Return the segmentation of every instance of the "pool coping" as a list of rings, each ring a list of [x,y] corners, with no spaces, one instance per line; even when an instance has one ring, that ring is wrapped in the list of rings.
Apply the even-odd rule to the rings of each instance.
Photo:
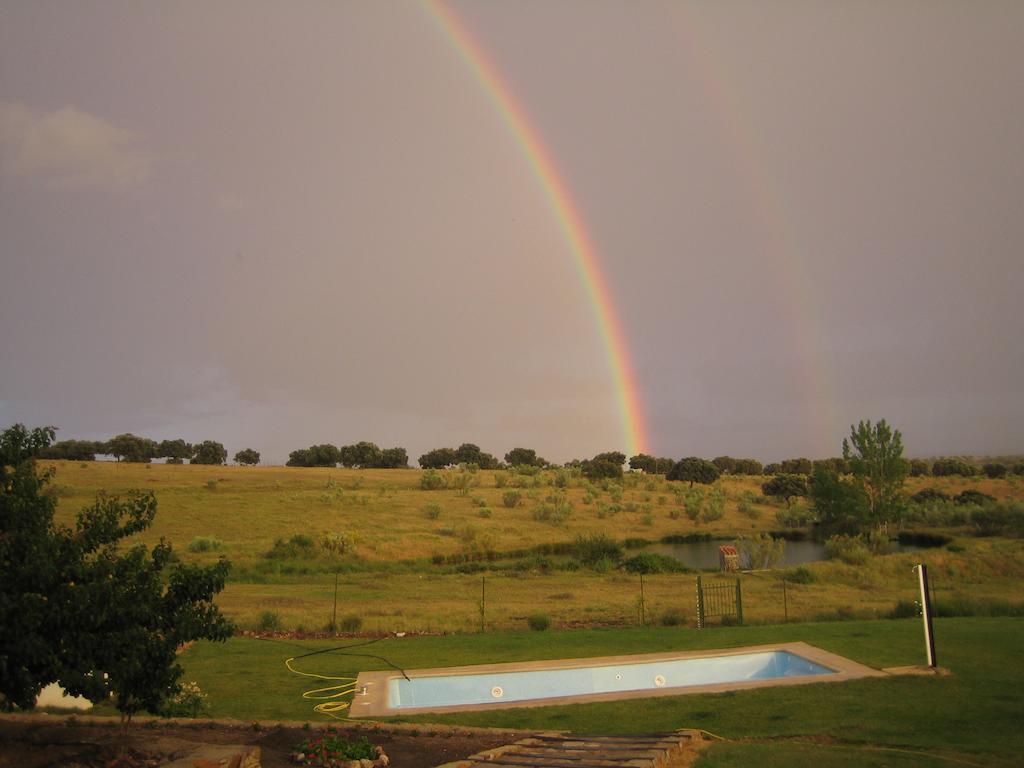
[[[578,704],[605,701],[685,695],[695,693],[713,693],[776,686],[845,681],[868,677],[887,677],[888,674],[804,642],[803,641],[731,648],[622,655],[569,659],[545,660],[409,670],[407,674],[422,677],[567,669],[630,663],[707,658],[776,651],[786,651],[834,671],[831,676],[812,675],[674,687],[649,690],[621,691],[563,696],[517,701],[431,707],[415,707],[391,708],[387,701],[388,681],[403,675],[395,670],[363,672],[358,675],[355,694],[349,712],[350,718],[387,717],[428,713],[466,712],[510,708]]]

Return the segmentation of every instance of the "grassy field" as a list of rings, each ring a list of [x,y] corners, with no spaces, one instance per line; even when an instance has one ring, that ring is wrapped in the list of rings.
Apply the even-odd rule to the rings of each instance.
[[[535,478],[481,471],[468,480],[476,486],[423,491],[420,470],[349,470],[147,465],[105,463],[45,462],[55,467],[60,519],[67,522],[99,492],[122,493],[133,488],[153,489],[160,505],[155,525],[140,538],[150,544],[167,537],[185,561],[209,562],[225,554],[235,567],[218,604],[243,628],[256,628],[267,614],[284,629],[323,630],[334,614],[335,569],[339,571],[337,620],[358,615],[364,632],[466,632],[480,629],[481,574],[456,573],[452,566],[432,562],[492,548],[500,552],[570,542],[577,534],[604,533],[619,540],[705,533],[726,537],[781,527],[775,516],[785,505],[746,501],[759,495],[760,478],[723,478],[726,501],[723,518],[706,523],[689,519],[681,510],[685,486],[656,477],[628,476],[621,492],[569,477],[565,489],[554,486],[555,474],[548,472]],[[937,549],[875,558],[859,567],[831,561],[809,565],[812,583],[787,582],[784,605],[781,583],[786,570],[741,575],[746,621],[757,623],[889,615],[898,601],[916,597],[911,564],[922,560],[929,565],[937,597],[949,601],[995,601],[1020,596],[1024,575],[1024,544],[1020,540],[958,536],[956,551]],[[523,629],[530,614],[545,612],[556,626],[622,626],[640,622],[640,577],[619,571],[561,570],[529,558],[511,561],[486,573],[485,626],[489,629]],[[694,621],[693,574],[654,574],[644,577],[643,618],[649,623]],[[355,537],[354,551],[336,559],[319,552],[313,559],[273,560],[265,556],[276,540],[302,534],[313,538],[340,531]],[[1018,480],[926,478],[913,481],[910,490],[929,485],[953,493],[971,487],[1001,498],[1020,498]],[[535,520],[533,512],[550,495],[563,493],[573,512],[561,526]],[[202,535],[220,541],[218,550],[192,553],[187,544]],[[515,508],[504,507],[501,497],[516,484],[522,500]],[[423,512],[430,503],[438,506],[436,519]],[[448,483],[457,484],[464,475],[450,473]]]
[[[1019,765],[1024,745],[1024,731],[1017,727],[1024,697],[1024,618],[960,618],[936,620],[939,661],[953,673],[948,677],[898,677],[738,692],[580,705],[409,717],[414,722],[610,733],[647,732],[688,727],[704,729],[729,740],[710,749],[700,765],[937,765],[952,762],[971,765]],[[380,659],[329,653],[299,661],[300,670],[332,675],[356,675],[359,671],[389,668],[385,660],[406,669],[460,664],[729,647],[800,639],[877,668],[923,663],[923,641],[919,620],[890,620],[724,628],[705,630],[645,628],[393,638],[348,651],[377,655]],[[236,638],[223,645],[199,643],[183,655],[187,679],[195,679],[210,695],[210,714],[219,716],[319,721],[300,693],[313,686],[284,669],[283,658],[332,645],[328,642],[289,642]]]
[[[42,464],[56,467],[60,517],[67,521],[101,491],[120,494],[135,487],[155,491],[159,504],[157,522],[142,538],[152,544],[164,536],[182,549],[196,536],[212,536],[223,542],[221,552],[240,565],[260,560],[277,538],[345,532],[355,537],[354,555],[369,562],[385,562],[458,553],[467,547],[467,529],[498,551],[509,551],[557,541],[571,541],[579,533],[605,533],[616,538],[640,537],[657,540],[666,535],[704,533],[725,537],[781,528],[775,514],[786,506],[765,501],[750,504],[752,517],[738,510],[744,491],[759,497],[763,478],[725,477],[719,482],[727,495],[723,518],[709,523],[693,522],[684,514],[681,496],[687,485],[668,482],[659,476],[627,475],[624,486],[592,484],[581,478],[569,478],[567,488],[553,487],[554,473],[547,472],[535,477],[517,476],[505,471],[481,471],[469,476],[467,489],[420,490],[421,470],[349,470],[343,469],[169,465],[55,461]],[[910,493],[928,485],[953,494],[970,487],[1000,498],[1024,498],[1024,488],[1015,477],[998,480],[979,478],[917,478],[907,482]],[[534,519],[534,511],[550,496],[563,496],[573,510],[564,524],[556,525]],[[509,490],[519,491],[522,500],[515,508],[504,507],[503,496]],[[432,520],[423,510],[429,504],[440,505],[439,515]],[[216,554],[196,555],[199,560],[215,558]],[[460,473],[447,473],[453,485]],[[490,517],[481,517],[481,509],[490,510]]]

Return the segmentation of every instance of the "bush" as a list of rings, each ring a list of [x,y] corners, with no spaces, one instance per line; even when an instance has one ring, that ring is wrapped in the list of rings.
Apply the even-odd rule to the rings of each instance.
[[[1007,473],[1007,466],[999,463],[986,463],[983,467],[983,471],[988,478],[995,479],[1004,477]]]
[[[653,573],[665,573],[684,572],[688,570],[685,566],[673,557],[657,553],[644,552],[626,560],[622,566],[627,572],[648,574]]]
[[[505,507],[509,508],[513,508],[519,505],[522,497],[521,492],[514,490],[505,491],[502,497],[502,502]]]
[[[557,526],[564,524],[572,514],[572,508],[567,502],[555,503],[548,503],[546,502],[535,507],[532,512],[532,516],[535,521],[542,522],[546,522],[552,525]]]
[[[981,506],[995,502],[995,498],[982,492],[972,489],[966,489],[952,499],[956,504],[963,505],[976,505]]]
[[[264,556],[271,559],[310,559],[316,556],[316,545],[310,537],[302,534],[295,534],[288,541],[278,538],[269,552]]]
[[[213,551],[219,550],[223,544],[218,539],[212,536],[198,536],[193,538],[187,546],[188,551],[193,553]]]
[[[357,615],[347,615],[341,619],[340,628],[342,632],[354,633],[359,631],[362,627],[363,621],[361,617]]]
[[[280,617],[277,613],[269,611],[265,611],[260,614],[257,624],[258,631],[277,631],[281,629],[281,621]]]
[[[740,537],[735,544],[740,556],[740,560],[746,564],[748,568],[756,570],[776,568],[783,561],[785,554],[786,540],[782,538],[773,538],[770,534],[760,533],[751,538]]]
[[[425,516],[429,519],[434,520],[438,519],[442,510],[441,505],[436,503],[429,503],[423,506],[422,510]]]
[[[808,584],[816,582],[815,574],[808,568],[804,566],[799,566],[786,573],[785,580],[797,584]]]
[[[202,690],[197,682],[191,681],[181,685],[179,691],[166,700],[159,714],[164,717],[178,717],[195,718],[204,713],[208,696]]]
[[[623,558],[623,548],[611,537],[602,533],[596,534],[581,534],[577,536],[573,546],[573,555],[583,564],[592,566],[602,559],[608,559],[617,563]]]
[[[421,490],[438,490],[445,488],[445,479],[440,473],[433,469],[428,469],[421,475],[420,482],[420,486]]]
[[[492,517],[492,509],[485,507],[479,509],[477,513],[479,517],[487,519]]]
[[[950,501],[950,496],[942,491],[934,488],[924,488],[911,496],[910,501],[917,504],[923,504],[941,501]]]
[[[828,558],[833,559],[838,559],[848,564],[855,565],[863,565],[871,558],[871,552],[866,543],[861,536],[836,535],[830,538],[825,543],[825,547]]]
[[[669,627],[679,626],[685,624],[685,617],[679,608],[671,608],[664,612],[658,621],[662,626]]]
[[[942,547],[951,542],[952,538],[948,536],[936,533],[924,531],[900,531],[897,536],[898,542],[902,545],[909,545],[927,548]]]
[[[534,631],[546,631],[550,626],[550,618],[545,614],[534,614],[527,617],[527,622],[530,629]]]

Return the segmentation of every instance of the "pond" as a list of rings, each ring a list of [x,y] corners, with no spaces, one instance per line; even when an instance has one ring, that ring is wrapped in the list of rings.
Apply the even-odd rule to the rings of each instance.
[[[733,544],[733,540],[708,540],[670,544],[659,543],[646,546],[637,551],[656,553],[672,557],[690,568],[697,569],[719,569],[719,546]],[[784,561],[779,565],[788,566],[795,566],[819,561],[827,559],[824,544],[812,541],[786,541]],[[921,547],[910,545],[904,545],[892,540],[890,547],[890,553],[917,551]]]

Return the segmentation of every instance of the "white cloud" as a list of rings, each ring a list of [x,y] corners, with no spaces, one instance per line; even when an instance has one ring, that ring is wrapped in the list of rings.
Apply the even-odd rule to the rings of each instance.
[[[136,135],[101,118],[69,106],[50,112],[40,113],[18,102],[0,102],[0,167],[4,172],[36,180],[53,186],[69,188],[126,188],[142,182],[149,176],[153,162],[152,156],[141,144]]]

